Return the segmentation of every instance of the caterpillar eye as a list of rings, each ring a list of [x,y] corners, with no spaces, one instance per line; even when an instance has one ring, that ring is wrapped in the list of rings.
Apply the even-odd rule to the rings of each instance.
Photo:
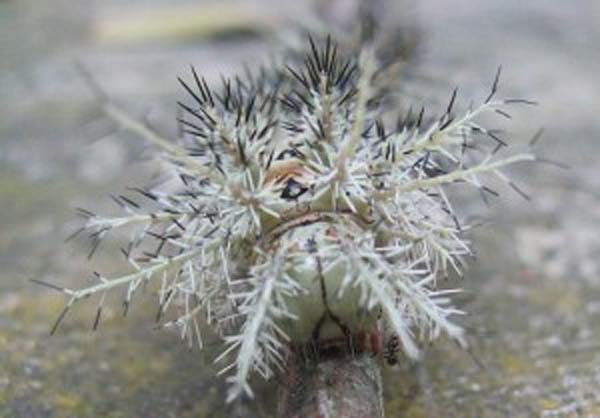
[[[278,154],[278,155],[275,160],[283,160],[293,158],[298,158],[302,156],[302,155],[298,150],[294,149],[287,149]]]
[[[295,180],[293,178],[289,178],[287,181],[285,186],[281,194],[281,198],[288,200],[294,200],[298,198],[308,190],[309,188],[299,183]]]

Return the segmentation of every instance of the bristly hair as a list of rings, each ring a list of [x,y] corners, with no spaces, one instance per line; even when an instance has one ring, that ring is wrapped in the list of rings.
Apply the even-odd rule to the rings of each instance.
[[[124,213],[117,217],[104,217],[84,209],[77,210],[86,223],[78,233],[87,233],[93,242],[90,256],[113,229],[129,225],[137,226],[130,242],[122,250],[133,272],[111,279],[96,273],[97,284],[77,290],[47,284],[68,296],[68,303],[52,329],[53,333],[74,303],[98,293],[101,301],[92,325],[95,330],[100,322],[105,294],[117,288],[124,288],[124,315],[136,291],[147,282],[158,283],[158,320],[165,326],[178,328],[183,339],[202,348],[201,330],[208,325],[221,335],[224,349],[217,361],[228,362],[222,373],[230,373],[230,401],[243,394],[252,395],[249,379],[253,371],[267,378],[285,367],[284,355],[289,346],[372,328],[380,315],[393,334],[391,348],[403,350],[409,358],[418,358],[418,341],[434,339],[442,332],[464,344],[463,330],[450,318],[463,312],[453,306],[450,295],[460,289],[439,290],[435,282],[452,270],[462,273],[465,257],[471,254],[469,243],[462,237],[469,226],[461,224],[446,193],[447,184],[462,183],[486,194],[497,194],[485,184],[486,175],[497,177],[522,194],[502,170],[506,165],[537,160],[530,152],[497,157],[510,143],[497,132],[478,122],[483,114],[510,118],[509,107],[530,101],[497,98],[500,68],[487,98],[478,106],[464,112],[456,111],[459,92],[455,89],[442,116],[424,119],[424,110],[399,117],[396,124],[388,124],[387,112],[371,86],[378,64],[372,51],[367,46],[358,57],[346,57],[329,37],[319,49],[311,38],[303,64],[261,71],[256,75],[223,80],[219,89],[214,88],[192,68],[189,78],[178,78],[190,101],[179,103],[182,138],[178,143],[163,138],[106,100],[103,110],[124,129],[134,132],[154,144],[180,184],[176,190],[129,189],[132,194],[110,196]],[[175,319],[162,322],[167,311],[176,312]]]

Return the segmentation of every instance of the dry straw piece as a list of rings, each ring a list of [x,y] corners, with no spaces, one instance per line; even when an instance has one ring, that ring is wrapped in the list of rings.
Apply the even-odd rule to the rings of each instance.
[[[252,396],[249,378],[254,371],[267,379],[285,368],[289,347],[322,344],[342,337],[354,342],[357,335],[374,335],[384,328],[408,358],[418,358],[418,341],[435,339],[441,332],[463,343],[463,330],[451,317],[463,313],[452,304],[451,295],[461,289],[438,289],[436,282],[453,270],[460,274],[471,248],[462,235],[469,227],[460,223],[444,190],[447,184],[462,183],[485,193],[496,193],[485,185],[486,176],[494,176],[517,188],[501,170],[510,164],[537,160],[533,153],[503,155],[509,144],[479,122],[484,115],[509,117],[508,108],[531,101],[497,98],[499,71],[488,96],[480,105],[462,113],[455,112],[456,90],[452,95],[445,112],[438,117],[426,117],[423,111],[401,117],[391,127],[380,89],[372,88],[378,61],[367,46],[358,58],[344,56],[329,38],[319,49],[311,39],[309,53],[288,67],[260,71],[260,75],[224,80],[221,89],[213,89],[193,69],[187,80],[179,80],[191,99],[179,105],[184,112],[180,122],[185,135],[179,142],[164,139],[107,101],[104,110],[124,129],[137,133],[155,146],[181,184],[176,190],[132,189],[136,196],[112,196],[123,210],[122,217],[106,217],[81,209],[85,224],[80,232],[90,234],[94,248],[115,228],[134,224],[136,231],[123,251],[134,271],[121,277],[107,278],[97,274],[98,283],[82,289],[55,288],[65,293],[69,300],[53,331],[74,304],[95,294],[102,299],[93,326],[98,326],[106,293],[123,288],[125,311],[135,293],[147,282],[157,282],[160,322],[167,311],[175,317],[162,325],[178,328],[182,338],[203,347],[201,331],[210,326],[222,339],[222,352],[216,359],[230,384],[229,402],[244,394]]]

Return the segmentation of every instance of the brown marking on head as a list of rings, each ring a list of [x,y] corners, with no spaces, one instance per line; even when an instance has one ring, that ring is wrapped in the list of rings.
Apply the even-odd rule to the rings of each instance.
[[[266,174],[265,180],[265,184],[282,184],[290,178],[292,178],[302,185],[307,185],[309,173],[301,162],[297,160],[288,160],[284,161],[274,161]]]

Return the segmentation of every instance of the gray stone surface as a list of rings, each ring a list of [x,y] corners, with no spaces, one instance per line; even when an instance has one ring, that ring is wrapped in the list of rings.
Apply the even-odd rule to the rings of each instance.
[[[225,4],[225,37],[207,38],[205,31],[164,42],[100,43],[95,23],[134,15],[157,6],[158,1],[127,2],[50,0],[46,2],[3,0],[0,9],[0,416],[14,418],[63,417],[142,417],[267,416],[273,402],[268,385],[259,389],[260,402],[223,406],[224,381],[214,377],[210,345],[206,354],[187,350],[173,335],[153,329],[154,304],[151,294],[137,299],[128,319],[121,319],[117,298],[97,333],[89,332],[96,304],[85,304],[71,313],[58,334],[50,338],[47,333],[64,300],[60,296],[27,282],[33,277],[75,286],[96,270],[108,273],[125,270],[115,247],[107,246],[89,263],[81,246],[62,244],[76,224],[71,208],[81,206],[111,210],[107,192],[145,183],[155,169],[140,156],[148,155],[142,143],[128,136],[115,134],[99,119],[93,100],[73,66],[75,59],[84,63],[111,96],[167,134],[174,133],[174,103],[178,90],[175,79],[193,62],[212,80],[268,53],[266,32],[280,31],[284,20],[273,15],[303,16],[304,3],[292,11],[273,0],[252,2],[266,21],[235,21],[230,3],[206,2],[206,7]],[[495,224],[478,229],[473,235],[479,255],[463,284],[468,291],[463,297],[473,356],[444,341],[426,348],[422,363],[385,371],[386,412],[391,417],[600,417],[600,265],[600,170],[596,163],[600,147],[599,29],[600,7],[596,1],[525,1],[423,0],[415,9],[423,29],[421,79],[411,81],[412,90],[443,100],[459,84],[464,101],[483,97],[497,66],[503,64],[502,93],[539,100],[541,106],[516,112],[509,126],[517,142],[525,143],[542,125],[547,133],[538,153],[572,166],[570,172],[543,165],[515,169],[511,174],[533,197],[527,203],[507,190],[488,209],[469,196],[460,201],[466,213],[492,218]],[[189,2],[177,1],[170,8],[187,7]]]

